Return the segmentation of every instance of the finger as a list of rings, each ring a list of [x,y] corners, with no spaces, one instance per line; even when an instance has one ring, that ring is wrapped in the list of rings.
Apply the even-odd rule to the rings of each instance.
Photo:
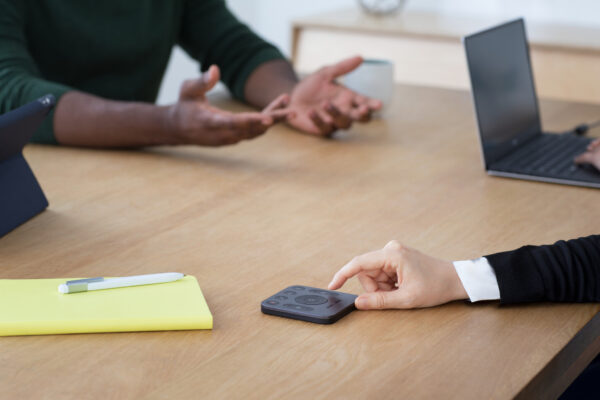
[[[205,90],[206,92],[210,90],[219,82],[220,78],[220,70],[218,66],[216,65],[211,65],[208,70],[204,73],[202,77],[206,86],[205,85]]]
[[[360,122],[367,122],[371,120],[372,113],[369,107],[365,104],[362,105],[358,107],[354,107],[350,112],[350,114],[353,120]]]
[[[236,132],[245,139],[253,138],[262,134],[271,126],[273,125],[274,121],[272,117],[258,113],[241,113],[239,114],[234,114],[232,118],[232,123],[230,127],[232,130]]]
[[[575,156],[574,162],[577,164],[592,164],[594,160],[594,153],[590,151],[581,154],[576,157]]]
[[[353,105],[356,107],[361,107],[359,106],[366,105],[371,111],[375,111],[378,110],[382,108],[382,102],[379,100],[371,98],[358,94],[354,97],[353,101]]]
[[[238,142],[242,140],[254,138],[264,133],[273,122],[271,118],[258,113],[242,113],[238,114],[233,114],[217,115],[212,119],[211,127],[219,138],[219,142],[225,144],[230,144]]]
[[[185,100],[191,100],[202,97],[216,85],[220,78],[220,73],[219,68],[215,65],[211,65],[209,68],[200,78],[191,80],[186,80],[182,85],[180,92],[180,99]]]
[[[397,240],[390,240],[384,247],[384,249],[401,250],[403,247],[403,245]]]
[[[341,129],[349,129],[352,124],[352,120],[346,115],[340,111],[340,109],[331,103],[328,103],[325,107],[325,111],[330,115],[333,120],[333,124],[336,128]]]
[[[266,107],[262,110],[262,114],[267,115],[273,119],[274,123],[283,121],[285,119],[293,117],[296,114],[291,110],[285,108],[289,103],[289,94],[282,94],[274,100]]]
[[[269,126],[274,123],[273,119],[269,114],[254,112],[242,112],[244,113],[231,114],[233,119],[234,123],[233,127],[243,127],[245,122],[258,121],[265,125]]]
[[[366,274],[360,272],[357,276],[360,283],[363,288],[366,292],[374,292],[378,290],[378,285],[376,281],[371,277]]]
[[[387,282],[381,282],[377,281],[378,289],[379,291],[383,290],[384,291],[389,291],[397,289],[396,285],[395,284],[391,284]]]
[[[392,270],[381,269],[378,275],[374,276],[373,277],[375,281],[379,284],[380,283],[386,283],[392,286],[394,286],[397,284],[398,278],[396,271],[392,269]]]
[[[269,116],[273,119],[274,123],[277,123],[285,120],[289,118],[293,118],[296,114],[293,110],[288,109],[284,109],[282,110],[276,110],[268,113]]]
[[[587,148],[588,150],[592,150],[599,146],[600,146],[600,138],[598,139],[596,139],[589,144]]]
[[[380,250],[375,251],[363,254],[354,258],[337,272],[328,286],[328,289],[335,290],[343,286],[346,281],[360,272],[365,271],[382,268],[386,260],[384,252]]]
[[[397,280],[396,273],[394,272],[390,274],[389,271],[385,271],[385,269],[381,269],[375,276],[371,275],[372,271],[366,274],[371,276],[377,285],[379,290],[391,290],[396,288],[396,284]]]
[[[359,56],[355,56],[350,58],[345,59],[335,64],[325,67],[323,70],[327,75],[330,80],[333,80],[352,71],[362,64],[363,58]]]
[[[323,135],[327,135],[331,134],[335,130],[331,124],[327,123],[321,115],[314,110],[309,111],[309,116],[311,120],[317,128],[319,130],[319,134]]]
[[[268,105],[261,111],[264,113],[268,113],[272,111],[286,107],[289,103],[289,95],[287,94],[283,94],[279,96]]]
[[[355,303],[356,308],[360,310],[371,310],[393,308],[402,308],[395,296],[398,290],[392,291],[380,291],[362,294],[356,298]]]
[[[380,100],[371,98],[369,98],[367,102],[368,105],[371,110],[374,111],[380,110],[383,106],[383,104]]]

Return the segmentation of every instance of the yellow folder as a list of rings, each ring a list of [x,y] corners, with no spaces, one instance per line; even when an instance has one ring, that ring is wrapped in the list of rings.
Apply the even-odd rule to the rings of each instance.
[[[58,293],[58,285],[72,279],[0,279],[0,336],[106,332],[212,329],[213,318],[195,277],[189,275],[175,282],[66,294]]]

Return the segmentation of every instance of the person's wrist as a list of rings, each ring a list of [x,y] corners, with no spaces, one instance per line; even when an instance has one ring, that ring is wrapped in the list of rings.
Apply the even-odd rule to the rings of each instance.
[[[447,280],[449,284],[450,288],[451,300],[464,300],[469,298],[468,294],[465,289],[460,278],[457,273],[453,263],[450,261],[443,261],[444,265],[444,269],[447,273]]]

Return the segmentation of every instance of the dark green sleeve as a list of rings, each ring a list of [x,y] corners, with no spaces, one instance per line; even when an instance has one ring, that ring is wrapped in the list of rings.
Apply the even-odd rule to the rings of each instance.
[[[236,98],[244,100],[244,89],[246,81],[252,72],[262,63],[271,60],[284,58],[277,48],[266,42],[254,33],[245,25],[238,21],[232,13],[227,9],[224,0],[186,0],[184,11],[179,43],[189,55],[200,62],[203,70],[215,63],[221,70],[221,79]]]
[[[63,85],[42,79],[33,59],[28,51],[24,29],[25,23],[24,1],[0,0],[0,114],[7,112],[49,93],[53,94],[58,101],[61,95],[72,89]],[[41,126],[35,133],[32,141],[43,143],[56,143],[53,131],[53,122],[54,114],[52,111]]]

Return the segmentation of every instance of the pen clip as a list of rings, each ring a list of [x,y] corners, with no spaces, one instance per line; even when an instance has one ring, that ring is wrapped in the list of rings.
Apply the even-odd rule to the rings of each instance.
[[[104,281],[104,277],[97,277],[95,278],[90,278],[75,280],[67,281],[66,284],[68,291],[67,293],[83,292],[88,290],[88,284],[98,282]]]

